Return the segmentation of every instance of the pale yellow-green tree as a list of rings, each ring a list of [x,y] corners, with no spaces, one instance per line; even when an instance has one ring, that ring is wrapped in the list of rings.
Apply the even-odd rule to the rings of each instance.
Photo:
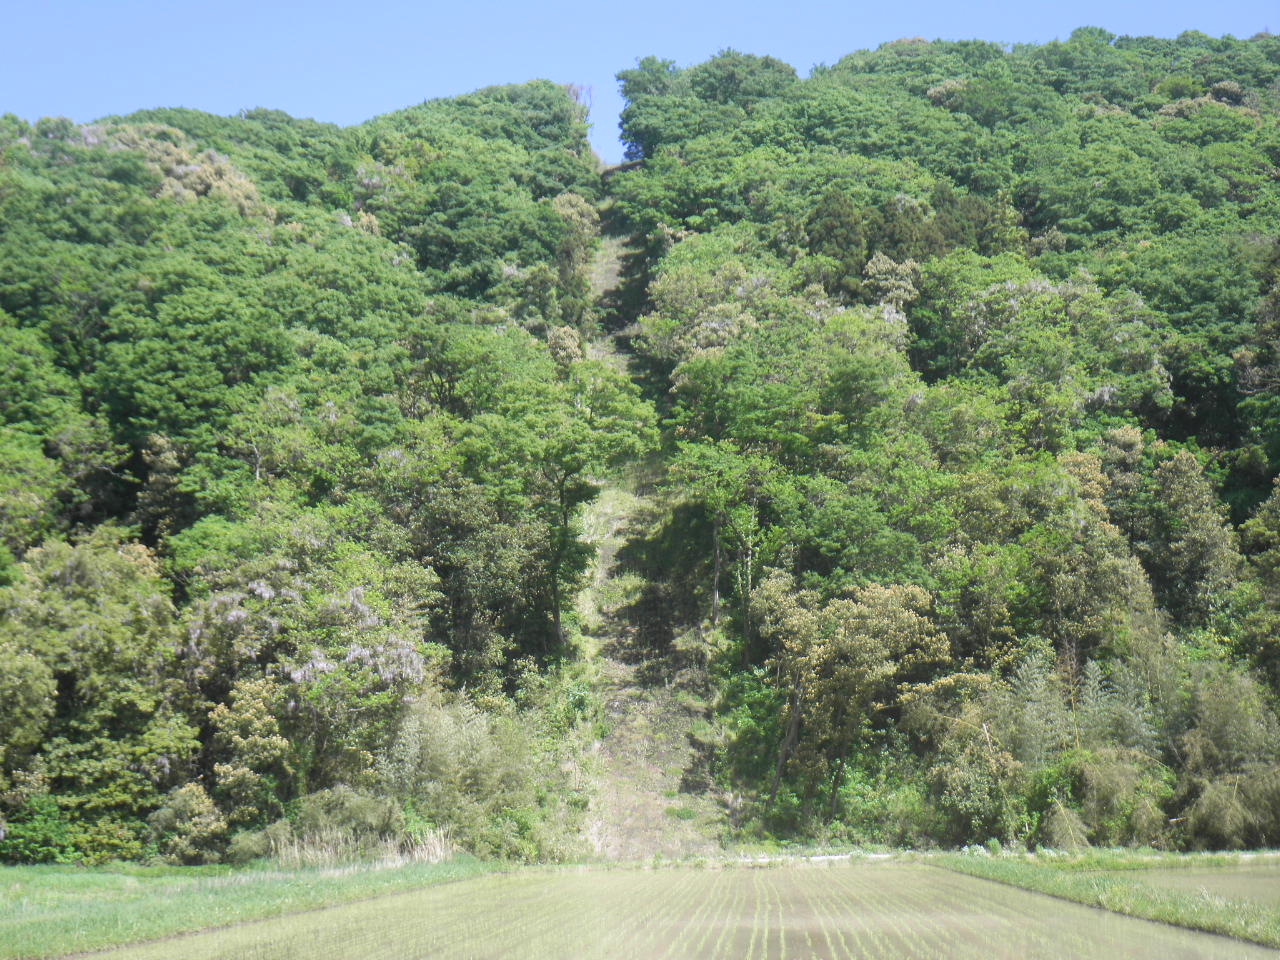
[[[826,782],[832,805],[843,778],[847,758],[886,711],[895,707],[906,685],[949,661],[948,641],[930,618],[932,602],[928,593],[915,585],[867,585],[846,596],[824,601],[816,592],[797,589],[792,577],[776,572],[764,580],[752,596],[753,611],[761,636],[773,642],[775,651],[770,666],[786,694],[787,716],[775,774],[774,793],[788,765],[795,765],[812,792]]]

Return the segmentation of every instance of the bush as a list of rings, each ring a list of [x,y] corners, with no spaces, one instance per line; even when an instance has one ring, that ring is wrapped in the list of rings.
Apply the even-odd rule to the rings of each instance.
[[[304,836],[328,834],[336,832],[349,834],[358,839],[381,839],[399,837],[404,829],[404,815],[394,800],[362,793],[348,786],[340,785],[302,797],[291,820],[295,831]]]
[[[23,863],[70,863],[93,864],[140,859],[149,853],[145,824],[109,817],[87,820],[76,819],[53,795],[41,793],[30,797],[11,815],[8,823],[0,822],[0,862]]]
[[[8,823],[0,831],[0,860],[13,863],[74,863],[79,857],[75,843],[72,824],[53,796],[41,794],[29,798],[9,819]]]
[[[1042,843],[1052,849],[1076,852],[1086,849],[1090,846],[1087,835],[1088,831],[1084,822],[1076,811],[1059,801],[1054,801],[1041,822],[1040,835]]]
[[[404,809],[411,809],[419,823],[445,829],[458,844],[476,855],[506,857],[522,860],[560,859],[571,853],[568,838],[575,831],[578,813],[570,801],[572,790],[556,756],[541,753],[542,744],[529,733],[536,723],[520,714],[483,712],[464,699],[448,700],[436,693],[417,700],[408,711],[392,743],[378,764],[382,789]]]
[[[255,860],[261,859],[267,856],[271,849],[271,845],[266,830],[260,831],[240,831],[232,837],[224,856],[225,862],[234,865],[243,865]]]
[[[170,794],[166,804],[150,816],[148,821],[166,858],[177,864],[219,863],[227,829],[226,821],[202,786],[196,783],[188,783],[176,789]]]
[[[1195,800],[1187,810],[1183,825],[1194,847],[1228,848],[1271,847],[1280,839],[1280,766],[1268,764],[1254,764],[1237,773],[1223,775],[1204,784]]]
[[[154,847],[149,841],[147,825],[143,822],[122,820],[108,817],[96,820],[73,824],[72,837],[77,853],[77,862],[88,865],[138,860],[155,853]]]

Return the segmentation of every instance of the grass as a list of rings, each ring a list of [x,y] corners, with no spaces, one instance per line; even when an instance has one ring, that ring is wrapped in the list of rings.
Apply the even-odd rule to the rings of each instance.
[[[1147,870],[1140,878],[1142,883],[1175,891],[1255,904],[1280,912],[1280,865],[1273,857],[1266,860],[1250,861],[1226,868],[1216,867],[1196,869],[1178,868],[1163,870]]]
[[[583,537],[598,550],[592,573],[576,597],[576,614],[582,635],[577,638],[584,660],[591,661],[599,654],[600,634],[605,630],[608,613],[635,599],[644,582],[641,576],[612,571],[614,557],[623,541],[623,530],[628,517],[636,510],[641,501],[636,495],[617,484],[607,484],[584,510],[581,520]]]
[[[1280,856],[1266,853],[1168,853],[1150,849],[1106,849],[1096,848],[1076,855],[1052,851],[1043,852],[1036,856],[1036,862],[1053,865],[1057,870],[1071,872],[1181,870],[1232,867],[1262,857],[1280,865]]]
[[[185,932],[303,911],[477,876],[495,868],[474,860],[460,859],[438,864],[409,864],[396,867],[354,866],[337,868],[284,870],[270,867],[150,867],[119,865],[92,868],[63,866],[25,866],[0,868],[0,958],[43,958],[166,937]]]
[[[950,960],[1123,957],[1157,959],[1214,957],[1235,960],[1271,955],[1261,947],[1099,911],[916,863],[822,863],[751,867],[709,862],[699,867],[522,869],[340,906],[112,952],[110,960],[211,960],[233,956],[237,960],[325,960],[358,956],[367,960],[407,960],[488,956],[534,960],[559,957],[794,958],[857,956],[863,960],[946,957]]]
[[[1115,852],[1099,852],[1070,857],[1016,856],[987,857],[952,854],[932,861],[955,872],[994,881],[1130,916],[1232,937],[1271,947],[1280,947],[1280,912],[1261,903],[1216,894],[1211,881],[1189,890],[1163,883],[1163,874],[1197,869],[1228,871],[1243,861],[1236,855],[1168,855]]]

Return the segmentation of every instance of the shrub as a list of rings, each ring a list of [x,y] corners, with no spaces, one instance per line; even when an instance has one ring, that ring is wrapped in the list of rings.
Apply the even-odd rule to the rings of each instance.
[[[148,821],[158,840],[165,857],[173,862],[188,864],[219,862],[227,829],[226,821],[202,786],[197,783],[188,783],[176,789],[170,794],[166,804],[149,817]]]
[[[66,863],[78,860],[78,852],[75,845],[72,825],[65,812],[53,797],[47,794],[40,794],[30,798],[10,816],[7,824],[0,831],[0,860],[18,863]]]
[[[379,762],[379,776],[383,790],[404,808],[411,808],[420,823],[444,829],[464,848],[478,855],[508,857],[523,860],[558,859],[570,853],[567,838],[577,815],[568,801],[571,789],[556,757],[545,755],[530,732],[533,721],[517,713],[485,713],[464,699],[450,700],[436,694],[421,697],[409,709],[393,741]]]
[[[264,829],[263,831],[240,831],[232,837],[224,856],[226,862],[233,865],[242,865],[267,856],[271,848],[267,833]]]
[[[141,859],[154,852],[154,848],[148,841],[148,832],[146,823],[106,817],[91,821],[73,822],[72,839],[76,852],[76,861],[83,864],[92,865]]]
[[[399,836],[403,832],[404,820],[402,812],[393,800],[360,792],[348,786],[339,786],[307,795],[298,802],[292,823],[296,831],[304,836],[338,832],[350,834],[356,838],[379,839]]]
[[[1040,834],[1043,844],[1053,849],[1075,851],[1089,848],[1086,826],[1077,812],[1059,801],[1055,801],[1041,822]]]

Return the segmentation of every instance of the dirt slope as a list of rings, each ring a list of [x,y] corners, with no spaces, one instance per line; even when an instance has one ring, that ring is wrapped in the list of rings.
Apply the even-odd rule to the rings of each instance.
[[[639,577],[620,568],[617,554],[630,537],[640,534],[652,505],[646,493],[654,478],[639,467],[630,478],[607,485],[584,516],[584,535],[598,549],[591,577],[578,599],[578,617],[583,629],[583,655],[591,665],[597,693],[605,706],[607,731],[595,748],[597,790],[588,814],[587,834],[594,851],[604,858],[619,860],[704,855],[717,852],[723,815],[695,773],[699,757],[689,734],[704,718],[705,710],[686,685],[676,684],[676,671],[660,655],[638,643],[634,621],[627,615],[643,583]],[[605,237],[593,266],[596,297],[603,305],[614,295],[626,246],[618,237]],[[627,359],[609,337],[590,345],[593,354],[625,367]]]
[[[597,692],[605,706],[607,732],[595,748],[596,793],[588,813],[587,836],[596,853],[608,859],[629,860],[660,856],[670,858],[715,854],[723,818],[717,802],[704,790],[697,772],[699,756],[690,735],[705,716],[700,702],[686,687],[674,683],[669,665],[637,645],[634,626],[624,614],[640,586],[639,578],[618,569],[615,558],[646,501],[621,485],[605,489],[586,517],[587,535],[598,547],[598,560],[592,581],[579,597],[579,616],[584,628],[584,652],[593,666]]]

